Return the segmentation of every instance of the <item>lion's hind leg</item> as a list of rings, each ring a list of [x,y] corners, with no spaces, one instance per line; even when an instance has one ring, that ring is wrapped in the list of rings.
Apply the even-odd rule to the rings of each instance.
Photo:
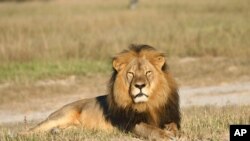
[[[79,118],[80,113],[72,109],[68,110],[63,109],[58,111],[57,111],[53,113],[45,120],[40,123],[34,127],[28,130],[27,133],[31,133],[42,132],[50,131],[55,128],[64,129],[70,127],[68,126],[80,125]]]

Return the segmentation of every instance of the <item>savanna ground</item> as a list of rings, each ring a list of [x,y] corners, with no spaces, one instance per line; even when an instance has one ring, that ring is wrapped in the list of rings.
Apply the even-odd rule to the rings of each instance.
[[[149,44],[167,53],[170,68],[180,86],[182,121],[182,136],[179,140],[228,140],[228,130],[230,124],[250,124],[250,28],[250,0],[191,0],[187,1],[179,0],[141,0],[136,10],[128,10],[128,1],[111,0],[107,1],[98,0],[84,1],[66,1],[61,0],[22,2],[5,2],[0,3],[0,112],[0,141],[63,140],[138,140],[134,135],[117,132],[110,134],[99,131],[89,131],[84,129],[65,131],[55,135],[51,133],[26,136],[16,136],[15,133],[33,125],[47,116],[51,112],[65,104],[83,98],[97,96],[106,92],[106,85],[111,71],[110,58],[115,54],[126,48],[130,43],[140,43]]]

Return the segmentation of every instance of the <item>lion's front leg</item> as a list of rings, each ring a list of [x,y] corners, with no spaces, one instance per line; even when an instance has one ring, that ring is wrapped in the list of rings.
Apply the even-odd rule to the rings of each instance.
[[[161,140],[168,141],[172,140],[175,136],[172,132],[165,130],[159,128],[145,123],[139,123],[141,124],[137,124],[134,129],[133,132],[137,135],[141,137],[148,138],[146,139],[158,141],[160,140],[161,141]]]

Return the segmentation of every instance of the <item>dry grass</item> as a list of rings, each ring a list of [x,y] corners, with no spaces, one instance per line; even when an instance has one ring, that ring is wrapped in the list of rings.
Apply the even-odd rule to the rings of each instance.
[[[0,81],[7,81],[29,79],[37,79],[62,76],[66,76],[74,74],[81,75],[85,75],[91,71],[94,73],[109,72],[107,65],[108,60],[116,53],[127,47],[130,43],[144,43],[152,45],[166,52],[170,58],[191,57],[202,57],[206,56],[217,57],[225,57],[227,61],[215,65],[219,68],[231,67],[233,65],[226,63],[229,61],[237,65],[240,74],[248,65],[248,57],[250,53],[249,43],[250,32],[249,19],[249,1],[245,0],[240,0],[239,2],[229,1],[202,1],[194,0],[187,2],[178,0],[174,1],[157,0],[153,2],[146,0],[141,2],[137,10],[128,10],[126,1],[117,1],[113,0],[106,2],[96,0],[91,2],[85,1],[63,2],[59,1],[43,2],[17,3],[0,3],[0,73]],[[204,65],[192,65],[195,67],[202,67],[201,71],[197,70],[175,69],[178,76],[183,76],[188,73],[188,79],[199,73],[204,74],[207,68],[211,68],[210,61],[206,61]],[[173,60],[173,64],[179,63]],[[97,69],[93,66],[99,66]],[[97,64],[105,64],[101,66]],[[250,73],[242,73],[247,75]],[[217,62],[212,60],[212,63]]]
[[[177,79],[180,86],[186,86],[184,85],[193,86],[197,86],[214,85],[230,83],[249,81],[250,79],[250,63],[249,59],[235,58],[232,59],[220,57],[212,58],[214,57],[205,57],[201,58],[185,58],[181,59],[173,58],[169,60],[169,63],[171,71]]]
[[[20,3],[1,3],[0,6],[0,31],[0,62],[14,61],[47,60],[77,58],[100,60],[108,58],[118,51],[132,43],[146,43],[157,47],[165,51],[171,56],[215,56],[238,57],[247,57],[250,53],[250,43],[249,39],[250,35],[249,0],[232,1],[224,0],[218,2],[217,0],[207,1],[192,0],[187,2],[180,0],[171,1],[161,0],[157,0],[153,2],[149,0],[141,1],[137,10],[127,10],[127,1],[119,1],[113,0],[106,2],[99,0],[89,2],[87,1],[79,2],[59,2],[55,1],[43,3],[37,2],[18,4]]]
[[[234,124],[250,124],[250,115],[249,106],[231,106],[219,107],[209,106],[205,106],[203,107],[193,107],[187,108],[183,110],[183,119],[182,124],[184,135],[187,139],[188,140],[201,140],[218,141],[222,141],[229,140],[229,125]]]
[[[205,106],[202,107],[192,107],[186,108],[182,110],[182,119],[183,117],[182,126],[182,135],[180,140],[185,141],[191,141],[189,140],[196,141],[200,140],[207,141],[222,141],[229,140],[229,124],[250,124],[250,106],[227,106],[223,107]],[[99,131],[93,131],[82,129],[75,130],[63,131],[58,134],[52,135],[54,134],[43,134],[24,136],[15,136],[15,132],[19,131],[25,128],[25,124],[14,124],[16,125],[11,125],[7,128],[0,128],[0,141],[29,141],[34,140],[38,141],[51,140],[56,140],[60,141],[61,140],[70,141],[72,140],[76,141],[81,140],[116,140],[137,140],[133,135],[121,133],[122,132],[107,133]]]
[[[215,0],[207,1],[192,0],[187,2],[180,0],[171,1],[167,0],[157,0],[153,2],[149,0],[141,1],[137,10],[129,10],[127,7],[128,1],[120,1],[112,0],[105,2],[98,0],[92,1],[52,1],[46,2],[4,3],[0,3],[0,82],[13,81],[34,80],[53,77],[62,77],[73,75],[84,76],[90,72],[97,73],[105,73],[110,72],[109,61],[112,56],[132,43],[139,43],[150,44],[167,53],[171,63],[173,71],[178,76],[188,81],[194,77],[202,80],[203,74],[207,74],[211,77],[224,76],[217,81],[221,82],[225,78],[229,78],[229,81],[233,81],[241,72],[243,77],[247,76],[250,72],[245,70],[249,69],[250,39],[250,29],[249,0],[232,1],[225,0],[219,1]],[[191,57],[201,58],[202,61],[179,65],[179,59]],[[231,67],[236,70],[238,74],[222,73],[223,70]],[[213,57],[219,58],[223,57],[225,61],[216,61]],[[212,76],[214,70],[210,68],[216,68],[216,75]],[[190,65],[193,69],[187,69]],[[194,80],[194,83],[201,83]]]

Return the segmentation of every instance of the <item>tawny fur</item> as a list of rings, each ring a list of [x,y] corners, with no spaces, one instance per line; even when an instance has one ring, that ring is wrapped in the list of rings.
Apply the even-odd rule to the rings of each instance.
[[[64,129],[73,126],[81,126],[88,129],[93,129],[109,131],[116,129],[127,132],[133,132],[138,135],[150,139],[161,139],[166,140],[176,135],[180,126],[179,97],[176,83],[169,72],[164,54],[147,45],[131,45],[128,50],[125,50],[113,58],[113,72],[108,86],[110,94],[90,99],[80,100],[66,105],[50,115],[47,119],[28,131],[30,133],[48,131],[52,130],[54,128],[59,128]]]

